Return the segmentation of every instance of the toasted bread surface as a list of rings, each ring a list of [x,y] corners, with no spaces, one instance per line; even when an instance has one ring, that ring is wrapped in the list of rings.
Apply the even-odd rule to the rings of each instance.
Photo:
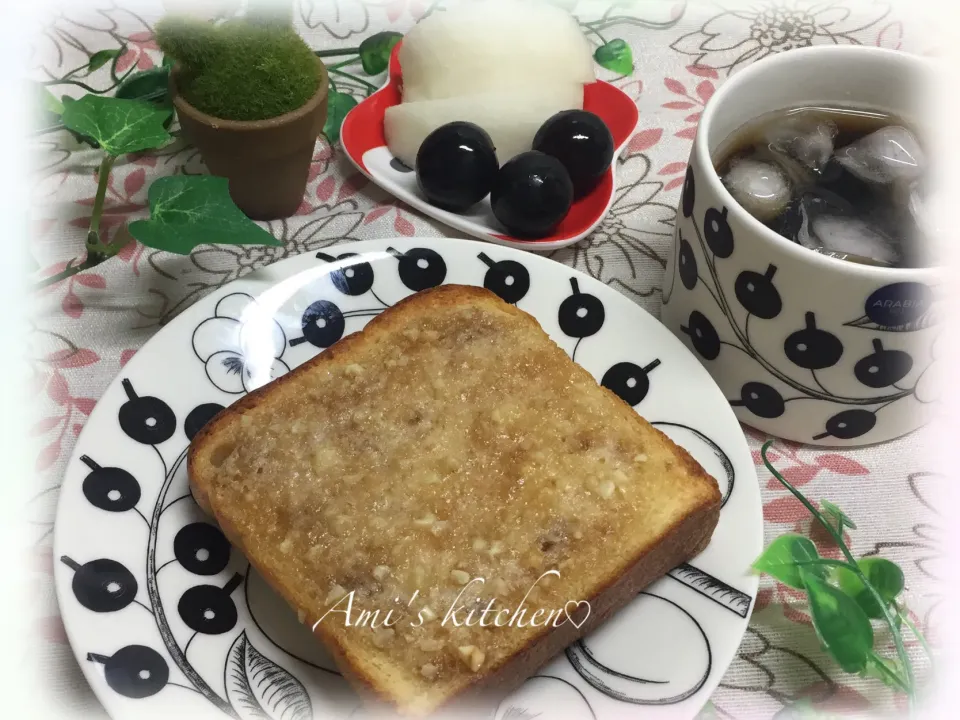
[[[632,599],[640,589],[705,548],[719,518],[720,496],[716,482],[688,455],[574,362],[544,333],[535,319],[481,288],[447,285],[411,296],[299,368],[238,401],[207,424],[191,444],[187,465],[194,496],[329,649],[350,681],[407,715],[426,715],[471,690],[511,687]]]

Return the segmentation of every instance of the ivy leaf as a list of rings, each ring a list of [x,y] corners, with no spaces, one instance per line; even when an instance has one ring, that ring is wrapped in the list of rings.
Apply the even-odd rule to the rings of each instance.
[[[329,91],[328,96],[328,110],[327,119],[323,129],[323,133],[328,139],[331,144],[335,144],[339,139],[341,126],[345,117],[350,110],[357,105],[357,101],[351,95],[337,91]]]
[[[844,527],[848,527],[851,529],[857,529],[856,524],[838,507],[832,503],[826,500],[821,500],[821,506],[825,514],[832,518],[836,521],[838,532],[842,535]]]
[[[138,72],[131,75],[120,84],[115,93],[116,98],[127,99],[156,100],[158,96],[168,96],[169,67],[160,67]]]
[[[116,91],[115,97],[124,99],[148,101],[168,113],[163,125],[168,129],[173,119],[173,106],[169,91],[169,67],[160,67],[134,73],[122,82]]]
[[[624,40],[618,38],[598,47],[594,53],[594,58],[598,64],[607,69],[615,72],[623,76],[630,75],[633,71],[633,60],[631,48]]]
[[[815,574],[801,568],[800,573],[808,598],[813,625],[824,648],[837,662],[845,672],[858,673],[864,671],[873,652],[874,635],[870,620],[861,607],[849,596],[839,589],[830,585]]]
[[[282,245],[272,235],[245,216],[230,198],[227,179],[208,175],[187,176],[179,175],[159,178],[152,183],[148,191],[151,218],[130,223],[128,227],[131,234],[143,244],[153,248],[183,255],[189,254],[197,245],[211,243],[239,245]]]
[[[101,50],[96,52],[91,55],[87,66],[87,72],[92,73],[99,69],[110,61],[119,56],[124,48]]]
[[[143,101],[109,98],[89,94],[66,105],[62,117],[63,123],[69,130],[92,138],[109,154],[114,156],[156,148],[171,140],[171,136],[163,126],[163,122],[168,116],[168,112]]]
[[[905,582],[903,572],[898,565],[884,558],[872,557],[859,560],[857,564],[869,582],[873,586],[888,605],[892,605],[899,594],[903,591]],[[884,618],[883,610],[874,597],[856,574],[844,568],[835,568],[838,587],[849,596],[861,607],[869,618]]]
[[[68,127],[66,128],[78,143],[84,143],[95,149],[99,149],[100,145],[93,138],[73,130]],[[61,103],[64,107],[64,111],[72,104],[77,102],[76,99],[64,94],[61,99]]]
[[[376,75],[384,72],[388,68],[390,56],[393,48],[403,37],[402,33],[391,31],[384,31],[373,34],[362,41],[359,47],[359,55],[364,72],[369,75]]]
[[[785,534],[775,539],[754,563],[752,568],[770,575],[789,587],[797,589],[805,589],[800,570],[807,566],[809,574],[822,578],[826,575],[825,567],[816,565],[800,566],[797,562],[808,562],[820,560],[815,544],[811,540],[796,534]]]

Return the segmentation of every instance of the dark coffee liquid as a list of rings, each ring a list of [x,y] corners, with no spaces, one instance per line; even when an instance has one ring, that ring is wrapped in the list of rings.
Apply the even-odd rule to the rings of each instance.
[[[735,131],[714,154],[715,168],[733,197],[752,215],[784,237],[814,251],[855,262],[892,267],[919,267],[928,265],[922,228],[929,171],[915,132],[902,119],[886,113],[829,107],[803,107],[767,114]]]

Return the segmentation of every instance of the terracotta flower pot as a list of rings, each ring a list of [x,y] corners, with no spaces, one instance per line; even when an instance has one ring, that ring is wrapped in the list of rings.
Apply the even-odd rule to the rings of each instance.
[[[247,216],[256,220],[272,220],[291,216],[296,212],[303,198],[315,144],[327,117],[328,77],[323,69],[319,88],[307,103],[295,110],[277,117],[258,121],[236,121],[221,119],[199,111],[178,94],[176,84],[179,68],[174,67],[170,80],[171,94],[185,137],[198,148],[211,174],[228,178],[231,198]]]

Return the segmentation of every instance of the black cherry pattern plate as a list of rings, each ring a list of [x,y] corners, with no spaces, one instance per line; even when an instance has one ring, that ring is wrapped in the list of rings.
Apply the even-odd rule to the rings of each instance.
[[[707,700],[740,645],[758,584],[748,567],[762,549],[762,514],[756,475],[746,442],[729,404],[694,356],[657,320],[611,288],[549,259],[483,242],[447,239],[402,238],[354,243],[288,259],[221,288],[189,308],[139,351],[101,398],[80,438],[64,479],[55,530],[56,583],[65,626],[80,665],[98,697],[115,720],[201,716],[280,720],[365,717],[359,702],[321,646],[195,504],[188,487],[184,457],[191,438],[219,410],[360,329],[375,315],[412,293],[446,283],[483,286],[536,317],[549,336],[602,383],[694,455],[720,483],[725,503],[713,541],[703,553],[645,590],[613,619],[554,659],[511,696],[481,713],[486,720],[544,717],[589,720],[659,717],[667,707],[679,717],[692,718]]]

